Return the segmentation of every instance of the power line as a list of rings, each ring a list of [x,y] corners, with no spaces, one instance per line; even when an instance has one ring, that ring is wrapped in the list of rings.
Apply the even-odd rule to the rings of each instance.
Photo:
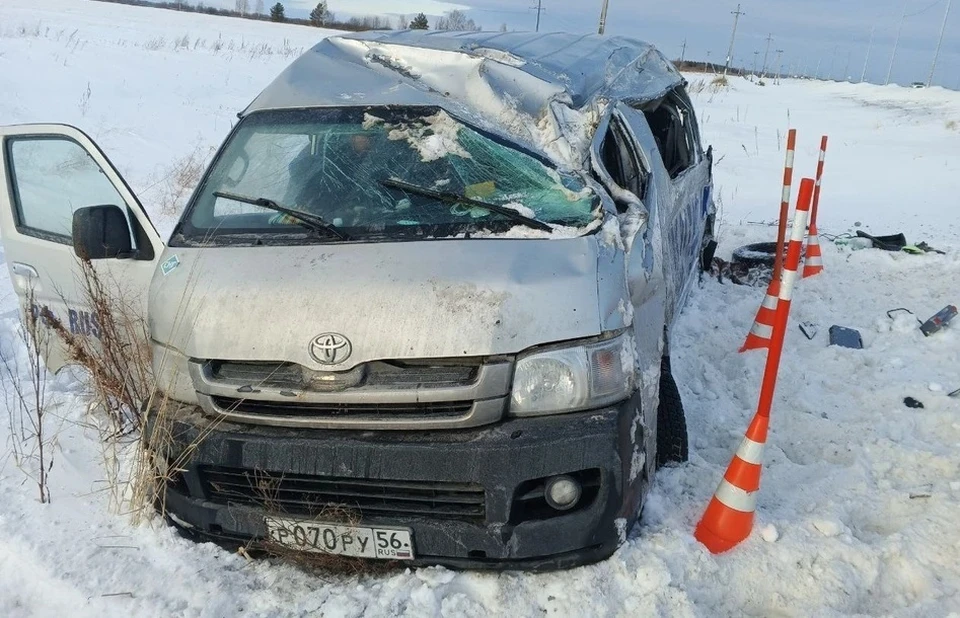
[[[766,76],[766,71],[768,58],[770,50],[770,45],[773,40],[772,33],[768,35],[766,40],[767,42],[763,63],[761,71],[761,79]]]
[[[538,3],[536,7],[532,7],[530,8],[536,11],[536,32],[539,32],[541,18],[541,14],[546,10],[542,5],[542,0],[538,0]]]
[[[602,10],[601,13],[599,27],[599,34],[602,35],[606,32],[605,31],[609,5],[609,0],[603,0]]]
[[[888,85],[890,81],[901,36],[903,26],[906,16],[906,11],[909,0],[905,0],[897,32],[889,66],[884,85]]]
[[[934,57],[927,83],[927,87],[931,86],[933,81],[945,31],[951,7],[952,0],[947,0],[947,5]]]
[[[867,50],[862,74],[860,80],[861,84],[865,79],[866,74],[867,70],[874,37],[875,30],[875,26],[871,28],[871,32]]]
[[[735,18],[730,45],[727,55],[724,71],[724,76],[726,76],[729,70],[731,62],[733,58],[734,47],[737,29],[740,16],[746,14],[741,11],[741,5],[738,3],[736,11],[732,12]],[[606,3],[609,0],[605,0]]]
[[[916,12],[908,14],[905,14],[905,17],[913,17],[925,13],[936,6],[938,6],[943,0],[933,0],[935,1],[924,8]]]

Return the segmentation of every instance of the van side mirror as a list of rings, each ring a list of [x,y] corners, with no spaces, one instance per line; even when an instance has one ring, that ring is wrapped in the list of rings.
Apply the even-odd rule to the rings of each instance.
[[[80,208],[73,213],[72,236],[75,254],[82,259],[111,259],[132,257],[132,245],[130,228],[123,210],[115,205],[102,205]]]

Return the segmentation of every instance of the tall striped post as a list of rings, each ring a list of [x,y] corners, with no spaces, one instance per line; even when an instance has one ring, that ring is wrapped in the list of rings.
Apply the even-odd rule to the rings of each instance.
[[[803,274],[804,278],[815,276],[823,271],[822,251],[819,243],[818,232],[816,225],[825,157],[827,147],[828,137],[822,136],[816,176],[816,182],[813,197],[805,256]]]
[[[773,281],[779,283],[782,273],[783,257],[786,235],[786,229],[792,190],[792,183],[796,143],[796,129],[790,129],[788,133],[782,192],[778,230],[777,251],[774,262]]]
[[[797,280],[802,244],[809,214],[814,186],[813,179],[803,179],[800,187],[798,205],[783,267],[783,278],[779,293],[776,320],[771,345],[766,362],[757,411],[739,447],[695,531],[695,536],[712,554],[721,553],[734,547],[749,536],[754,524],[757,494],[759,490],[764,448],[767,438],[770,417],[794,289]]]
[[[774,324],[780,287],[787,221],[792,188],[792,181],[796,142],[796,129],[790,129],[788,133],[781,202],[779,224],[773,275],[765,296],[752,327],[739,351],[741,353],[751,350],[769,348]]]

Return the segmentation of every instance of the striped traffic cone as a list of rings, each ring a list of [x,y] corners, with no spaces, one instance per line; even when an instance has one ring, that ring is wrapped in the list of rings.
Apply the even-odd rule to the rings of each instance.
[[[788,214],[791,195],[797,133],[795,129],[790,129],[787,136],[786,157],[784,168],[778,235],[772,279],[752,327],[739,351],[741,353],[746,351],[764,348],[769,348],[775,322],[776,311],[778,306],[777,298],[779,294]]]
[[[814,184],[813,179],[803,179],[793,227],[783,268],[783,278],[780,286],[774,331],[766,361],[756,414],[715,493],[695,530],[695,537],[714,554],[729,550],[747,538],[753,527],[757,493],[759,489],[763,450],[765,445],[794,288],[797,279],[803,238],[807,223]]]
[[[811,277],[819,274],[824,271],[821,248],[819,243],[817,230],[815,224],[810,227],[806,248],[806,251],[804,259],[803,278]]]
[[[780,279],[774,278],[769,285],[764,299],[758,312],[752,327],[739,351],[741,353],[746,351],[769,347],[775,323],[780,287]]]
[[[695,531],[695,537],[713,553],[721,553],[732,548],[750,535],[754,522],[756,502],[756,495],[759,490],[764,448],[767,437],[769,418],[758,413],[754,418],[716,491]]]
[[[810,221],[802,275],[804,279],[820,274],[824,270],[816,223],[817,219],[825,157],[828,141],[828,136],[823,136],[821,142],[810,216]]]

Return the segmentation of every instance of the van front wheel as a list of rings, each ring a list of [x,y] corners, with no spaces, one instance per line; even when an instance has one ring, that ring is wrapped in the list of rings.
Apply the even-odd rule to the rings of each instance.
[[[657,469],[668,463],[681,463],[688,460],[688,437],[682,401],[675,381],[669,367],[669,361],[665,360],[660,379],[660,398],[658,410],[657,445]]]

